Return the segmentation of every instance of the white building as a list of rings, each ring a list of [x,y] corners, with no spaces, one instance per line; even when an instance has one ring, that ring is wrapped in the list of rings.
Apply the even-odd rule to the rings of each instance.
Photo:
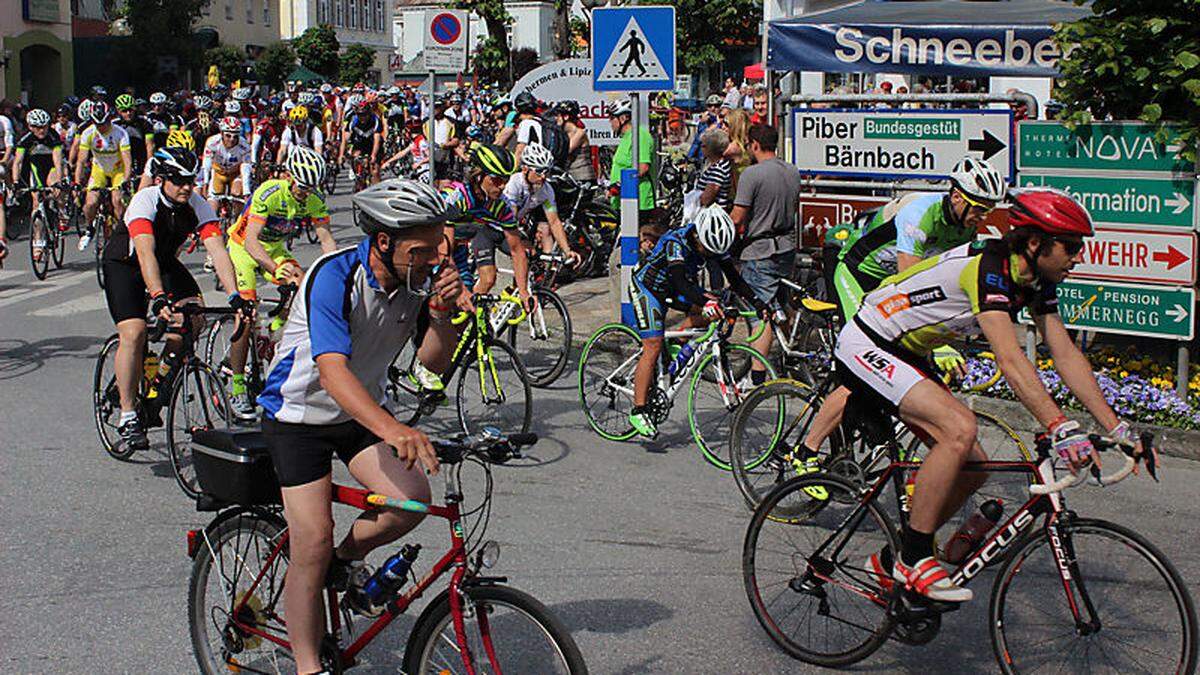
[[[509,0],[504,4],[513,19],[509,27],[509,43],[511,50],[530,48],[537,52],[542,63],[553,59],[553,46],[555,9],[553,0]],[[420,72],[425,69],[420,59],[424,42],[425,11],[431,9],[442,9],[446,5],[428,0],[391,0],[395,2],[394,27],[394,41],[397,51],[397,58],[393,60],[394,72]],[[486,24],[477,14],[471,14],[469,29],[470,51],[474,50],[478,43],[487,36]]]
[[[388,72],[389,58],[394,51],[393,36],[393,0],[289,0],[282,3],[280,21],[280,37],[285,40],[297,38],[312,26],[327,24],[333,27],[343,49],[352,44],[363,44],[375,50],[376,56],[368,84],[379,84],[384,74]]]

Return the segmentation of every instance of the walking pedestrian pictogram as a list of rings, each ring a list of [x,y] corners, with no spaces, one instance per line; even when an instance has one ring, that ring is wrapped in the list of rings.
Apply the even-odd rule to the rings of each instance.
[[[598,91],[647,91],[674,89],[675,58],[675,32],[674,7],[638,6],[595,10],[593,14],[593,57],[594,89]]]

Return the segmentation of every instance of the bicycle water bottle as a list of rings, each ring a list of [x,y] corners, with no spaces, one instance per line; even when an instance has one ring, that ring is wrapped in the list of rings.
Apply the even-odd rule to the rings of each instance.
[[[382,605],[389,601],[392,597],[405,583],[412,565],[421,549],[420,545],[405,545],[399,552],[388,558],[385,562],[368,580],[363,587],[363,594],[374,606]]]
[[[904,491],[900,501],[901,510],[907,514],[911,509],[912,498],[915,491],[916,479],[917,470],[909,470],[904,487]]]
[[[999,521],[1003,514],[1003,504],[1001,500],[995,499],[989,499],[980,505],[979,511],[971,516],[950,539],[945,546],[943,558],[948,564],[959,564],[984,541],[986,537]]]
[[[159,363],[156,375],[151,380],[149,389],[146,398],[151,399],[157,398],[163,389],[163,384],[167,382],[171,371],[176,364],[178,359],[177,353],[166,353]]]
[[[695,352],[694,345],[689,341],[682,346],[675,358],[669,367],[669,375],[675,375],[677,371],[681,371],[691,358]]]
[[[151,383],[157,374],[159,366],[159,361],[157,355],[151,353],[146,355],[143,363],[144,373],[144,379],[147,384]]]

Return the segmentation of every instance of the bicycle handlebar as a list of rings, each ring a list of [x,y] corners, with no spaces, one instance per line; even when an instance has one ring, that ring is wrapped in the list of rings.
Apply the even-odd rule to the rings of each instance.
[[[522,457],[520,449],[534,445],[538,440],[538,435],[532,432],[504,435],[495,427],[485,427],[480,433],[449,440],[431,440],[438,455],[439,462],[445,464],[456,464],[462,462],[467,456],[472,456],[492,464],[502,464],[510,460]]]
[[[239,312],[231,307],[221,308],[206,307],[198,304],[184,304],[172,308],[172,312],[182,314],[185,318],[180,327],[173,327],[167,322],[155,317],[157,321],[149,330],[147,334],[147,342],[156,342],[162,339],[167,332],[180,333],[186,330],[188,317],[203,315],[232,315]],[[239,322],[238,328],[231,337],[230,341],[237,341],[245,331],[247,321]]]
[[[1111,438],[1098,434],[1088,434],[1096,452],[1103,452],[1111,448],[1117,448],[1122,451],[1123,464],[1119,469],[1106,475],[1101,474],[1099,465],[1092,462],[1088,468],[1048,484],[1038,484],[1030,487],[1031,494],[1046,495],[1061,492],[1066,489],[1076,487],[1082,484],[1090,477],[1094,478],[1098,485],[1105,486],[1119,482],[1129,476],[1136,469],[1137,459],[1134,455],[1135,450],[1133,446],[1123,444]],[[1143,461],[1152,477],[1157,481],[1153,444],[1153,433],[1142,433],[1140,440],[1143,448]]]
[[[272,319],[276,317],[289,306],[293,296],[298,290],[297,284],[281,284],[279,287],[279,300],[271,301],[276,303],[274,308],[268,312],[268,317]]]

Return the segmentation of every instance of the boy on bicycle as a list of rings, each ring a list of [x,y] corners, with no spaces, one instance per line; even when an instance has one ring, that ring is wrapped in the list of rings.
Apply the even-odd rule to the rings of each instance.
[[[665,332],[664,318],[667,307],[688,313],[680,329],[725,317],[718,298],[697,285],[697,272],[710,258],[717,262],[734,292],[752,305],[761,317],[768,318],[770,310],[742,279],[728,253],[735,237],[735,227],[728,213],[715,204],[701,210],[693,223],[672,231],[661,237],[645,261],[634,271],[628,291],[633,307],[638,333],[642,340],[642,351],[634,373],[634,404],[628,417],[631,424],[641,436],[654,437],[658,430],[645,407],[653,379],[655,366],[662,352]]]

